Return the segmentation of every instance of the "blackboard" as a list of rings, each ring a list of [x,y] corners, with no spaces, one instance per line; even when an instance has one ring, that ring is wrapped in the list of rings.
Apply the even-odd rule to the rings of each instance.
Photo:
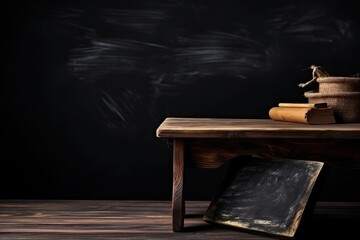
[[[0,92],[1,98],[3,156],[0,167],[5,170],[0,177],[2,198],[18,199],[158,199],[171,200],[172,176],[171,151],[166,141],[159,141],[155,135],[156,128],[167,117],[268,118],[268,109],[280,102],[305,102],[303,92],[315,88],[317,84],[301,90],[297,84],[311,80],[311,70],[307,69],[311,64],[321,65],[332,75],[351,75],[359,72],[360,40],[360,15],[355,0],[270,1],[248,0],[138,0],[130,1],[108,0],[79,0],[63,1],[34,0],[24,2],[12,1],[3,8],[2,73]],[[336,170],[330,171],[330,184],[325,184],[321,196],[323,201],[360,201],[360,175],[357,169]],[[191,169],[186,173],[193,182],[185,188],[189,200],[210,199],[223,176],[217,170]],[[8,181],[16,178],[28,181]]]
[[[250,231],[292,238],[295,234],[316,181],[323,166],[322,162],[298,160],[274,160],[255,158],[245,158],[234,161],[225,180],[211,203],[204,217],[204,221],[226,225]]]

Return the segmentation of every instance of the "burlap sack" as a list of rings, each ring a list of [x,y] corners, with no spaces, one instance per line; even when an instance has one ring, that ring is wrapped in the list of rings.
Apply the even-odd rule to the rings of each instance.
[[[329,93],[348,92],[360,92],[360,78],[354,77],[320,77],[315,80],[319,83],[319,92],[322,93]]]
[[[337,122],[360,122],[360,91],[356,92],[349,92],[333,91],[329,92],[308,91],[303,94],[308,99],[309,103],[327,102],[328,106],[333,107],[334,109],[334,114]]]

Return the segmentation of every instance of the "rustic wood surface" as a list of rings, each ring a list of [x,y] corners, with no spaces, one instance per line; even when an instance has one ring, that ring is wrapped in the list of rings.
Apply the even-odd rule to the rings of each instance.
[[[184,226],[185,203],[183,194],[183,190],[184,168],[185,170],[184,163],[185,163],[184,158],[184,141],[181,139],[175,139],[173,147],[174,148],[173,153],[173,191],[172,196],[173,202],[172,200],[173,222],[173,231],[177,232],[182,230]]]
[[[168,118],[157,128],[157,137],[166,138],[311,138],[327,139],[331,138],[336,139],[360,139],[360,123],[335,124],[317,125],[311,125],[295,123],[274,121],[270,119],[228,119],[206,118]]]
[[[360,141],[353,139],[267,139],[261,138],[257,139],[253,138],[247,139],[217,139],[201,138],[199,139],[185,139],[188,146],[189,157],[186,161],[188,166],[204,168],[216,168],[224,164],[228,160],[243,155],[253,155],[270,159],[289,159],[312,160],[325,162],[327,166],[345,169],[360,169]]]
[[[0,240],[47,240],[52,239],[57,240],[61,239],[72,240],[89,240],[140,239],[144,240],[148,239],[155,240],[161,239],[180,240],[189,239],[193,240],[208,239],[224,239],[263,240],[272,238],[244,232],[206,223],[201,219],[209,204],[209,201],[187,201],[187,213],[185,221],[186,225],[184,232],[176,233],[172,232],[171,207],[171,201],[100,201],[66,200],[0,200]],[[310,223],[303,239],[324,239],[340,234],[340,239],[350,239],[351,234],[356,234],[360,219],[360,203],[319,203],[315,211],[314,219]]]

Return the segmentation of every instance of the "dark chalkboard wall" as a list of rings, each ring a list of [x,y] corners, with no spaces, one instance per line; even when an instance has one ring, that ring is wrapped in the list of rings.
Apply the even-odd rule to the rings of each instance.
[[[359,12],[355,5],[356,1],[184,1],[100,1],[30,1],[26,3],[12,1],[11,6],[2,9],[2,44],[4,68],[1,86],[2,155],[0,165],[1,198],[68,198],[169,199],[171,194],[171,154],[165,141],[155,138],[155,129],[168,116],[204,117],[267,118],[268,109],[281,101],[294,102],[306,101],[297,84],[311,79],[311,72],[305,69],[312,64],[323,65],[332,75],[351,75],[359,72],[360,40]],[[192,170],[188,171],[187,198],[210,198],[225,170]],[[332,174],[322,196],[329,200],[360,199],[358,190],[346,191],[344,186],[360,182],[357,172],[353,170],[335,170]]]

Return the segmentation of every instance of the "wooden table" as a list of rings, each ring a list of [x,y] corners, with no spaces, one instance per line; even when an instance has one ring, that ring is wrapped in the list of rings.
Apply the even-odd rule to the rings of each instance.
[[[198,118],[167,118],[157,129],[157,137],[168,139],[173,148],[173,182],[172,211],[173,231],[181,231],[184,227],[185,204],[183,195],[184,167],[216,168],[220,166],[226,161],[232,158],[243,155],[251,155],[273,159],[277,158],[290,159],[316,160],[324,162],[330,166],[346,168],[360,168],[360,123],[319,125],[310,125],[275,121],[268,119],[232,119]]]

